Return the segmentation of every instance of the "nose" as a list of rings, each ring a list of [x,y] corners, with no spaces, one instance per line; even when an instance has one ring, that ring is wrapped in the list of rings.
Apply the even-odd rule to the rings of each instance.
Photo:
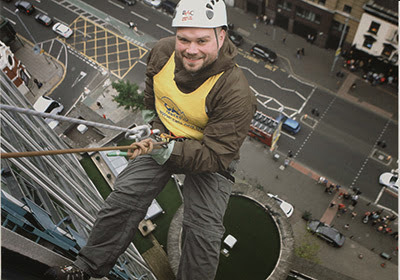
[[[186,51],[189,54],[196,54],[198,52],[198,48],[196,43],[192,42],[191,42],[188,47]]]

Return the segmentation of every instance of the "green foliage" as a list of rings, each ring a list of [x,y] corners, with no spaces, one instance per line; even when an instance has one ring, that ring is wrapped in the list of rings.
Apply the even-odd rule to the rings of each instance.
[[[312,216],[312,213],[309,211],[307,210],[303,212],[302,218],[306,221],[307,221],[311,220]]]
[[[123,106],[127,110],[131,110],[134,112],[138,110],[142,110],[145,109],[144,102],[144,95],[138,92],[138,85],[134,83],[131,83],[128,81],[119,80],[118,82],[112,82],[112,86],[119,94],[113,97],[113,101],[117,102],[119,107]]]
[[[295,246],[295,253],[298,257],[306,259],[315,263],[319,263],[320,261],[318,257],[318,254],[320,247],[319,245],[313,237],[309,232],[308,233],[307,231],[301,240],[299,246]]]

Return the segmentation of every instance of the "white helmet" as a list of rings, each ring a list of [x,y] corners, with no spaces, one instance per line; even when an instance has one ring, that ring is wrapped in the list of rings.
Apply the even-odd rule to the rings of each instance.
[[[172,27],[187,27],[210,28],[214,28],[223,26],[227,26],[227,16],[225,2],[222,0],[181,0],[177,5],[173,21],[172,22]]]

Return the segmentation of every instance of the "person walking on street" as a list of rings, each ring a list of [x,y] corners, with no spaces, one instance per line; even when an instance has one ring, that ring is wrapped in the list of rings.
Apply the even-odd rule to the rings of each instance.
[[[113,191],[107,198],[104,206],[99,212],[86,245],[80,251],[76,261],[72,264],[60,267],[52,267],[46,273],[48,279],[66,280],[71,279],[78,280],[103,277],[109,273],[119,257],[131,243],[139,223],[145,216],[152,201],[162,190],[173,174],[185,174],[183,192],[184,210],[182,228],[182,250],[176,279],[214,279],[219,261],[221,242],[224,232],[223,219],[228,203],[234,181],[233,175],[239,158],[240,148],[246,137],[249,125],[256,110],[256,100],[242,71],[237,65],[234,59],[238,52],[236,48],[226,35],[227,25],[227,15],[224,1],[193,0],[180,0],[171,26],[176,28],[176,36],[161,39],[152,49],[147,60],[146,78],[144,94],[145,104],[148,109],[155,110],[156,116],[152,123],[153,128],[170,135],[172,139],[165,144],[165,148],[152,149],[153,140],[149,138],[137,143],[139,149],[128,153],[132,158],[125,169],[117,177]],[[185,11],[192,11],[190,17]]]
[[[301,50],[302,49],[298,48],[296,53],[297,59],[300,59]]]
[[[286,37],[287,36],[283,37],[282,42],[284,45],[286,42]]]

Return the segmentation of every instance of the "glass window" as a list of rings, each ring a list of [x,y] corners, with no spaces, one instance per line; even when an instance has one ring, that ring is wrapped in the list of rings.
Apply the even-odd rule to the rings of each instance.
[[[292,9],[292,3],[290,2],[288,2],[284,0],[280,0],[277,5],[280,8],[287,11],[291,11]]]
[[[382,56],[389,57],[390,57],[394,49],[395,51],[395,49],[392,45],[388,44],[384,44],[384,47],[382,52]]]
[[[370,26],[368,32],[373,34],[377,34],[380,27],[380,24],[376,22],[372,21]]]
[[[315,13],[308,10],[306,10],[300,7],[296,7],[296,14],[297,16],[318,24],[320,23],[321,19],[320,15],[315,14]]]
[[[344,5],[343,11],[346,13],[350,14],[352,9],[352,7],[347,5]]]
[[[366,36],[363,44],[363,47],[365,47],[369,49],[371,49],[373,44],[376,40],[370,36]]]
[[[325,2],[327,1],[323,0],[318,0],[318,4],[323,5],[325,5]]]

